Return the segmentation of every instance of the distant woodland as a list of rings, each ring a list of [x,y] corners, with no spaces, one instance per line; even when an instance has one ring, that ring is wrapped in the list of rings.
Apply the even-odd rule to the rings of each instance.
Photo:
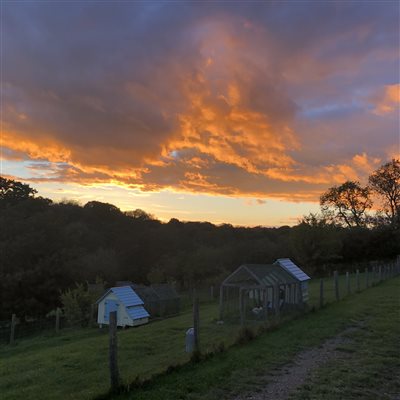
[[[290,257],[313,276],[327,275],[329,271],[359,262],[394,258],[400,251],[400,160],[393,160],[371,173],[368,186],[362,187],[359,182],[349,181],[329,189],[321,195],[321,213],[305,216],[293,227],[266,228],[262,227],[246,228],[225,224],[217,226],[207,222],[182,222],[176,219],[164,223],[142,210],[123,212],[112,204],[91,201],[83,206],[71,201],[57,202],[36,196],[37,192],[28,185],[11,179],[0,178],[0,319],[8,318],[13,311],[19,315],[42,316],[59,305],[61,292],[79,283],[93,282],[98,278],[112,285],[118,280],[130,280],[139,283],[174,282],[179,289],[220,283],[223,278],[242,263],[269,263],[280,257]]]

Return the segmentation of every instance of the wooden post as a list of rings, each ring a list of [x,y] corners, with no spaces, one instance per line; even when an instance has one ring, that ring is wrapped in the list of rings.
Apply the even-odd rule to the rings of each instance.
[[[95,304],[91,304],[90,316],[89,323],[89,327],[93,327],[95,323],[93,322],[96,321],[95,311],[96,309]]]
[[[10,339],[9,344],[12,345],[14,344],[15,340],[15,328],[17,321],[16,314],[12,314],[11,322],[10,333]]]
[[[360,280],[359,273],[359,269],[357,269],[356,272],[356,284],[357,290],[359,293],[360,289]]]
[[[369,286],[369,273],[368,266],[365,270],[365,278],[366,288],[370,287]]]
[[[319,301],[320,307],[321,309],[324,305],[324,283],[323,279],[320,279],[320,297]]]
[[[58,334],[60,329],[60,321],[61,309],[57,307],[56,311],[56,315],[55,328],[56,334]]]
[[[350,278],[348,270],[346,273],[346,281],[347,295],[350,295],[351,294],[350,285]]]
[[[274,286],[274,297],[275,315],[278,316],[279,316],[280,312],[280,300],[279,289],[279,285],[277,284],[275,285]]]
[[[338,275],[338,271],[334,271],[334,283],[335,295],[336,301],[339,301],[340,297],[339,294],[339,290]]]
[[[219,307],[219,319],[222,320],[223,318],[223,300],[224,288],[222,284],[221,283],[220,290]]]
[[[264,294],[263,304],[264,310],[264,318],[267,319],[268,315],[268,288],[266,288],[263,290]]]
[[[244,325],[244,318],[243,301],[243,290],[241,287],[239,290],[239,302],[240,318],[240,322],[242,328]]]
[[[297,301],[300,306],[303,306],[303,295],[301,283],[300,281],[297,285]]]
[[[193,294],[194,298],[193,299],[193,317],[194,337],[194,352],[199,352],[200,347],[199,346],[199,300],[198,298],[196,289],[194,289]]]
[[[117,313],[118,312],[114,311],[109,313],[109,363],[111,386],[111,390],[114,391],[119,387],[120,382],[118,365],[117,342]]]

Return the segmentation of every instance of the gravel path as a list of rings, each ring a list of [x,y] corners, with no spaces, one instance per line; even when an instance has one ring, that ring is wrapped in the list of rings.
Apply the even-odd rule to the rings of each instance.
[[[344,353],[336,350],[339,345],[350,342],[344,335],[357,329],[353,327],[347,329],[339,335],[326,341],[322,346],[304,351],[298,354],[291,364],[284,366],[275,376],[271,376],[271,382],[260,391],[253,393],[242,394],[231,400],[286,400],[291,392],[304,383],[306,379],[313,370],[333,359],[346,356]]]

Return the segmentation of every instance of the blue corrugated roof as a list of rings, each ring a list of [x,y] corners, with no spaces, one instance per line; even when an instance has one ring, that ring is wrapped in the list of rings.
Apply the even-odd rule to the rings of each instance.
[[[277,258],[276,263],[278,263],[288,272],[293,276],[300,281],[305,281],[311,279],[307,274],[306,274],[289,259],[285,258],[286,259],[278,259]]]
[[[143,318],[149,317],[150,316],[148,312],[145,310],[143,306],[133,306],[131,307],[127,307],[126,310],[128,314],[133,320]]]
[[[110,289],[118,298],[123,304],[126,307],[136,306],[139,305],[143,305],[144,303],[142,300],[134,291],[130,286],[123,286],[121,287],[114,287]]]

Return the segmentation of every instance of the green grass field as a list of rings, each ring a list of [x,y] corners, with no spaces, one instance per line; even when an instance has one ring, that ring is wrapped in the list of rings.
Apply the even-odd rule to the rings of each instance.
[[[188,364],[179,371],[163,376],[144,390],[133,392],[135,399],[221,398],[221,393],[240,391],[255,385],[254,381],[259,381],[258,375],[287,361],[302,348],[319,344],[324,339],[336,333],[352,320],[379,310],[379,303],[385,299],[391,299],[396,306],[398,288],[400,279],[396,278],[356,295],[351,295],[341,302],[329,306],[323,310],[286,323],[276,331],[265,333],[254,341],[244,346],[235,346],[227,351],[197,365]],[[0,346],[0,393],[3,398],[11,400],[22,399],[89,399],[105,393],[109,388],[108,365],[108,341],[107,330],[84,329],[74,332],[63,332],[59,336],[49,335],[19,341],[16,346]],[[168,366],[186,363],[189,358],[184,349],[184,337],[186,329],[192,325],[190,311],[179,316],[137,328],[118,331],[120,373],[125,383],[133,382],[136,377],[146,378],[166,370]],[[203,352],[211,351],[223,341],[227,347],[233,344],[240,328],[235,325],[219,325],[215,323],[218,311],[216,302],[201,305],[201,324],[200,339]],[[310,305],[318,304],[319,281],[310,283]],[[334,297],[333,282],[326,281],[326,299],[329,303]],[[346,293],[342,279],[342,294]]]

